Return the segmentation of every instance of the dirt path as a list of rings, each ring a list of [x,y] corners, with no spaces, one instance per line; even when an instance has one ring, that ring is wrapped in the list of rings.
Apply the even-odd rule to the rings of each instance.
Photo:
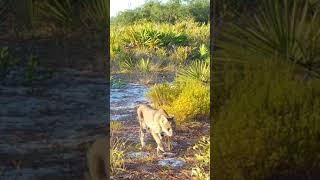
[[[176,135],[173,140],[174,149],[170,152],[176,154],[172,158],[175,160],[180,160],[186,163],[181,167],[172,167],[159,165],[159,160],[171,159],[166,157],[158,157],[156,154],[156,144],[150,134],[147,135],[146,143],[147,147],[143,150],[139,149],[141,148],[139,138],[139,126],[134,114],[133,115],[122,122],[121,128],[112,131],[112,138],[122,139],[127,140],[125,154],[126,154],[125,163],[125,171],[111,177],[111,179],[182,179],[192,179],[191,174],[191,170],[197,163],[194,158],[194,152],[187,149],[192,147],[200,138],[200,137],[209,133],[209,124],[205,122],[196,122],[179,125],[177,127]],[[140,153],[142,151],[149,154],[145,157],[137,158],[129,156],[134,153]]]
[[[108,86],[104,75],[93,73],[70,70],[63,70],[58,72],[54,72],[49,80],[36,84],[33,88],[21,84],[17,81],[11,81],[8,83],[0,83],[0,171],[0,179],[12,180],[21,179],[25,180],[68,179],[83,179],[83,173],[86,169],[85,158],[85,152],[90,142],[106,133],[107,112],[106,89]]]

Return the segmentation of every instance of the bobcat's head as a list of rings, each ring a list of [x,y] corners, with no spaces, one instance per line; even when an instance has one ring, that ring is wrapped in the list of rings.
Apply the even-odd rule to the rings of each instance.
[[[160,125],[163,133],[164,132],[167,136],[171,136],[169,137],[173,136],[173,134],[175,127],[175,118],[173,117],[166,117],[162,115],[160,121]]]

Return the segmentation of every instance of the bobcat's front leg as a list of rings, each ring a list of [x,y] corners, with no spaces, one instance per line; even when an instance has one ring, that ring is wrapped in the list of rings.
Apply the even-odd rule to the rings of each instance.
[[[153,132],[151,133],[157,144],[157,153],[158,155],[160,150],[162,150],[160,151],[165,152],[162,144],[160,136],[156,133]]]
[[[141,127],[140,128],[140,138],[142,149],[145,145],[145,139],[144,141],[145,137],[146,130]]]

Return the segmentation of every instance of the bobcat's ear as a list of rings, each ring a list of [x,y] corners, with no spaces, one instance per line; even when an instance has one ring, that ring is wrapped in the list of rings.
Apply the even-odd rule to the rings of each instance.
[[[161,121],[163,124],[167,122],[168,120],[165,116],[161,115]]]

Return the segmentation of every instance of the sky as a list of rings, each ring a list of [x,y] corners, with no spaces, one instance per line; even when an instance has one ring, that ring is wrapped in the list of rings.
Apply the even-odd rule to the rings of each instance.
[[[144,4],[145,0],[111,0],[110,3],[110,16],[116,16],[118,12],[122,11],[126,9],[133,9]]]
[[[145,0],[111,0],[110,3],[110,15],[111,17],[116,16],[118,12],[128,9],[133,9],[142,5],[145,3]],[[166,2],[168,0],[162,0],[162,2]]]

